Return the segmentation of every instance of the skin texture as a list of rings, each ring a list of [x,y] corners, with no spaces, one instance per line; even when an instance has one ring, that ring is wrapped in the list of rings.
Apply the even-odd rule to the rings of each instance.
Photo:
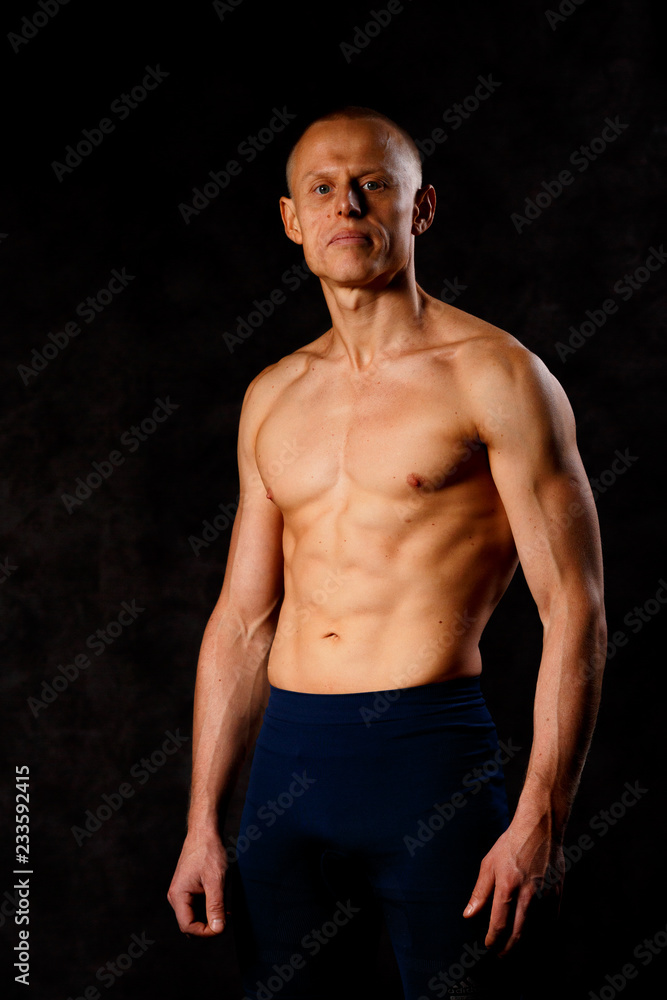
[[[240,767],[258,732],[270,682],[280,688],[323,693],[384,690],[480,673],[479,637],[520,561],[543,625],[543,648],[535,697],[533,745],[523,790],[512,822],[482,862],[465,915],[489,909],[487,944],[506,956],[544,912],[557,910],[562,886],[563,836],[596,719],[606,644],[600,537],[591,490],[576,446],[575,421],[564,391],[542,362],[508,333],[427,295],[414,280],[414,240],[431,225],[435,209],[434,188],[419,183],[400,136],[383,122],[347,119],[313,124],[298,144],[291,179],[293,197],[280,199],[285,232],[303,251],[309,267],[320,279],[333,324],[325,334],[260,372],[246,390],[240,421],[238,451],[241,496],[222,591],[203,638],[195,694],[192,790],[188,834],[168,896],[183,932],[206,937],[224,928],[223,888],[227,859],[218,831]],[[192,896],[206,894],[207,922],[193,920]]]

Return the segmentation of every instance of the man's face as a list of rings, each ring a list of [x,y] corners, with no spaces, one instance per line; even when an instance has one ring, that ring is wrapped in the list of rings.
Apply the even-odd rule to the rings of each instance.
[[[378,120],[341,120],[315,123],[302,138],[296,151],[291,180],[293,197],[280,199],[287,235],[303,247],[306,262],[312,271],[332,285],[355,287],[386,284],[410,263],[414,238],[413,223],[418,212],[415,202],[418,180],[415,168],[399,134]]]

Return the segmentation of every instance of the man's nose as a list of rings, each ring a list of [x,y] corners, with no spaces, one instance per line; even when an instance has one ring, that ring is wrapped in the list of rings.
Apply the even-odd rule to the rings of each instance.
[[[352,185],[348,185],[340,187],[336,208],[337,214],[343,216],[361,216],[363,211],[363,204],[360,192]]]

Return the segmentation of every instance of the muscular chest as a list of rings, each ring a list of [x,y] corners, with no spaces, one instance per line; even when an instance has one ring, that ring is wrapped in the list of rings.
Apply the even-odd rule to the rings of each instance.
[[[280,396],[260,429],[256,441],[256,457],[259,471],[270,498],[285,512],[327,497],[343,503],[354,493],[400,501],[416,494],[436,497],[487,468],[486,454],[465,411],[465,402],[453,381],[420,377],[358,381],[327,379],[318,374],[300,379]]]

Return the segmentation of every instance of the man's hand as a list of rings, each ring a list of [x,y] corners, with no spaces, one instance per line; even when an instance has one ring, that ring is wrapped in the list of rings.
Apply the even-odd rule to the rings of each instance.
[[[200,937],[209,937],[220,933],[224,930],[226,919],[224,900],[224,886],[225,876],[229,863],[226,851],[217,832],[187,835],[167,896],[176,916],[181,932]],[[207,922],[195,921],[193,896],[205,894]]]
[[[485,947],[495,949],[498,955],[505,956],[514,948],[521,936],[533,929],[538,919],[555,919],[558,913],[564,875],[564,856],[562,846],[540,822],[520,823],[515,819],[482,860],[478,879],[464,913],[464,917],[471,917],[478,913],[489,900],[493,898],[488,932],[485,939]]]

